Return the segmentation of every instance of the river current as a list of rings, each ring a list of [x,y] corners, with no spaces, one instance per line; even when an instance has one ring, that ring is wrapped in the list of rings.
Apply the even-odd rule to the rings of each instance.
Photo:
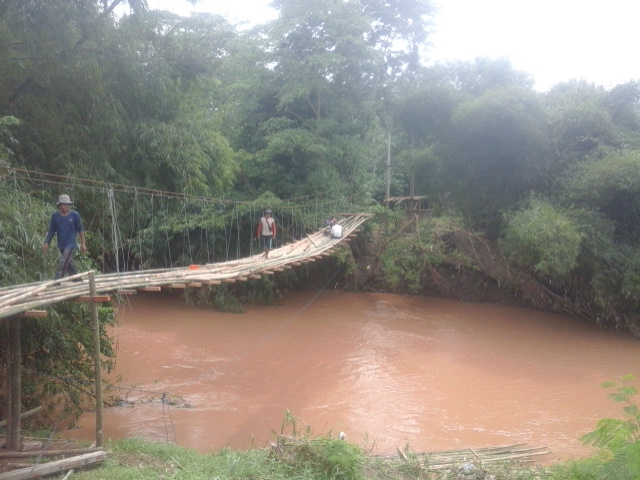
[[[112,379],[117,379],[119,404],[104,411],[104,438],[143,437],[153,441],[172,442],[204,452],[227,448],[267,447],[272,432],[280,432],[288,411],[300,432],[307,428],[314,435],[338,434],[376,454],[390,454],[406,446],[419,452],[517,444],[548,447],[552,452],[544,461],[563,460],[592,453],[577,439],[594,428],[601,417],[620,416],[622,407],[608,398],[600,383],[631,372],[640,378],[640,340],[602,330],[582,320],[529,309],[492,304],[466,303],[441,299],[327,290],[322,292],[296,292],[270,306],[249,306],[243,315],[184,305],[178,294],[140,294],[118,309],[119,325],[113,330],[118,356]],[[66,436],[90,439],[95,435],[95,417],[87,412]]]

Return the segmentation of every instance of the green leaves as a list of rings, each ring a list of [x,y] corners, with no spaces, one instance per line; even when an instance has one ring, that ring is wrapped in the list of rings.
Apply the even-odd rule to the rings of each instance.
[[[460,104],[454,112],[452,118],[453,131],[449,138],[447,155],[442,164],[442,172],[447,190],[454,192],[458,205],[468,213],[474,226],[493,238],[499,235],[501,212],[521,199],[531,190],[542,186],[549,160],[548,140],[545,134],[546,120],[541,103],[535,93],[520,88],[492,89],[476,98]]]
[[[577,259],[581,249],[582,234],[577,223],[567,214],[548,203],[540,200],[532,200],[528,207],[509,216],[504,237],[500,244],[508,259],[518,265],[534,271],[543,278],[547,277],[556,280],[566,279],[569,274],[577,265]]]
[[[184,119],[174,123],[158,122],[139,124],[136,130],[139,139],[133,166],[139,175],[141,184],[154,188],[161,188],[165,190],[198,195],[209,195],[228,188],[234,177],[236,166],[234,155],[225,139],[209,124]]]
[[[640,411],[633,400],[637,393],[637,389],[629,383],[634,379],[633,375],[626,375],[612,381],[603,383],[602,388],[617,388],[616,392],[607,396],[612,400],[625,405],[623,409],[623,419],[605,418],[599,421],[595,430],[583,436],[580,440],[586,445],[591,445],[606,450],[609,455],[601,467],[601,478],[614,478],[618,480],[637,479],[640,475]]]
[[[550,91],[547,100],[555,150],[562,163],[570,163],[584,159],[602,147],[618,144],[617,134],[610,113],[606,107],[608,102],[606,94],[603,88],[584,82],[574,81],[558,85]]]
[[[616,236],[621,240],[628,244],[636,243],[640,238],[640,224],[638,214],[640,207],[640,151],[627,151],[622,153],[611,152],[601,157],[577,165],[569,174],[565,183],[565,188],[570,199],[585,205],[604,214],[617,225]]]

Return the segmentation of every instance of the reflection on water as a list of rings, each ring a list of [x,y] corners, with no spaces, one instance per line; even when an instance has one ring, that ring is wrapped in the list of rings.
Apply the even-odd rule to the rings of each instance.
[[[119,310],[120,325],[114,330],[118,349],[115,374],[121,377],[122,406],[104,410],[105,438],[140,436],[156,441],[170,441],[207,453],[225,446],[236,448],[267,445],[271,431],[279,432],[287,409],[297,418],[298,427],[308,425],[315,434],[346,432],[348,441],[358,444],[365,442],[374,453],[389,454],[408,444],[417,452],[521,443],[550,447],[554,458],[564,459],[590,453],[577,439],[594,428],[598,418],[620,415],[620,405],[609,400],[599,384],[621,374],[639,374],[640,343],[635,339],[602,331],[582,321],[529,309],[383,294],[362,294],[326,291],[311,305],[307,304],[317,292],[296,293],[275,306],[250,307],[244,315],[228,314],[183,305],[179,297],[148,293],[131,298],[131,304]],[[69,436],[93,439],[95,419],[88,413]]]

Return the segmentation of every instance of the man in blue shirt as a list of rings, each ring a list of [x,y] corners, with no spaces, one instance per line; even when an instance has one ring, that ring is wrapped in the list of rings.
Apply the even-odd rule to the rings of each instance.
[[[78,273],[73,260],[73,255],[78,246],[76,238],[78,235],[81,241],[80,246],[80,250],[83,254],[86,250],[84,230],[80,216],[76,211],[69,208],[73,205],[68,195],[60,195],[56,204],[58,210],[52,214],[48,231],[42,249],[46,253],[53,238],[57,233],[57,242],[61,255],[58,261],[55,276],[56,280],[62,278],[65,274],[74,275]]]

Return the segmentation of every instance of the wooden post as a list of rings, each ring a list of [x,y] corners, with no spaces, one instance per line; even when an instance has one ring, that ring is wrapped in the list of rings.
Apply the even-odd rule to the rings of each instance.
[[[94,352],[95,389],[96,399],[96,447],[103,447],[103,399],[102,390],[101,367],[100,329],[97,303],[92,301],[91,304],[91,314],[93,334]],[[95,271],[89,272],[89,279],[90,295],[93,299],[96,295]]]
[[[10,373],[10,397],[9,428],[10,436],[7,440],[7,445],[9,450],[17,451],[20,450],[21,410],[21,351],[20,328],[20,320],[14,316],[9,319],[10,339],[10,365],[9,369]]]
[[[2,319],[2,327],[4,330],[3,342],[5,349],[5,364],[6,398],[5,409],[7,417],[6,426],[6,439],[7,445],[9,445],[12,437],[11,426],[12,428],[11,417],[12,406],[11,399],[11,344],[10,337],[11,339],[10,318]]]

